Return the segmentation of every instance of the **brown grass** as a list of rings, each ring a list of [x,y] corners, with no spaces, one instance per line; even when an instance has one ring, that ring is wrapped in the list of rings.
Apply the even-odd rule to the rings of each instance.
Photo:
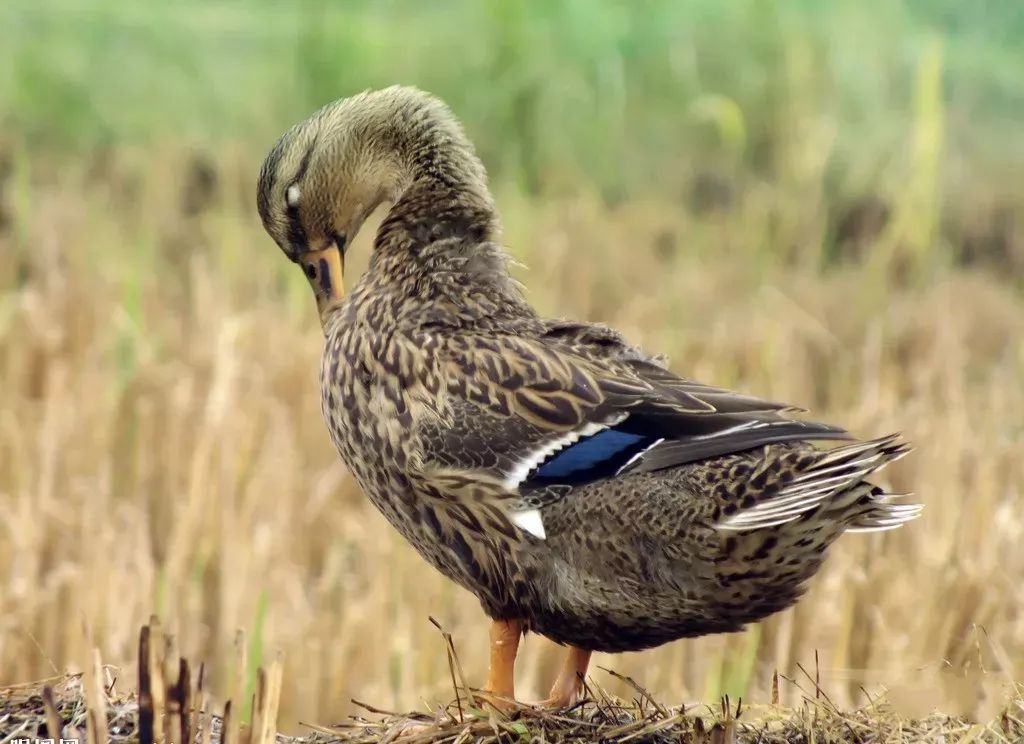
[[[429,569],[364,500],[332,450],[319,417],[316,372],[321,338],[303,278],[286,266],[257,223],[252,204],[253,157],[224,149],[208,193],[193,204],[202,181],[179,151],[117,151],[86,167],[17,162],[3,192],[8,217],[0,231],[0,401],[0,685],[81,668],[89,653],[83,623],[107,659],[122,665],[133,659],[137,627],[156,611],[190,657],[208,659],[211,689],[221,698],[230,695],[232,644],[238,627],[248,628],[254,664],[278,649],[285,655],[282,722],[339,720],[354,711],[353,698],[398,711],[451,699],[446,652],[427,616],[434,616],[453,634],[471,685],[483,679],[487,639],[477,601]],[[923,720],[934,710],[988,722],[1003,708],[1012,680],[1024,679],[1024,522],[1019,507],[1024,486],[1024,299],[994,276],[946,270],[903,271],[921,248],[904,254],[901,234],[884,233],[885,260],[855,263],[822,276],[805,256],[758,248],[814,244],[826,231],[813,200],[783,225],[772,220],[778,195],[765,185],[746,192],[725,214],[688,215],[671,203],[630,203],[610,210],[585,194],[540,205],[499,189],[511,251],[531,268],[520,275],[544,312],[608,321],[651,350],[668,352],[676,369],[690,376],[805,406],[865,437],[902,429],[918,450],[883,475],[893,489],[915,491],[927,507],[920,521],[892,534],[844,537],[801,605],[743,633],[675,643],[655,651],[594,660],[641,681],[657,699],[694,706],[728,693],[759,704],[769,700],[774,670],[782,674],[781,702],[798,707],[817,653],[821,685],[841,711],[864,705],[884,692],[899,713]],[[517,675],[523,699],[538,699],[558,667],[557,649],[541,638],[527,640]],[[596,669],[592,680],[612,694],[629,695],[628,686]],[[363,234],[353,252],[366,258],[370,235]]]
[[[937,713],[920,719],[903,718],[887,705],[874,705],[850,712],[839,711],[824,699],[806,701],[796,709],[777,706],[742,709],[738,718],[734,708],[664,706],[648,699],[620,699],[606,695],[587,701],[571,711],[558,714],[525,708],[507,717],[475,709],[459,709],[453,704],[438,711],[434,718],[412,718],[373,711],[330,726],[310,725],[300,736],[277,736],[278,744],[366,744],[393,740],[411,725],[424,728],[400,739],[403,744],[474,742],[485,744],[526,740],[540,742],[584,741],[621,742],[673,742],[677,744],[788,744],[812,741],[822,744],[899,741],[908,744],[939,742],[1013,742],[1024,734],[1020,716],[1024,714],[1024,705],[1016,700],[992,720],[978,723]],[[80,677],[65,677],[4,690],[0,702],[0,717],[19,735],[48,735],[49,729],[37,729],[46,719],[45,684],[49,684],[56,714],[66,723],[64,731],[68,737],[81,736],[87,727],[88,709]],[[123,744],[139,741],[138,702],[134,695],[121,694],[114,689],[107,703],[108,743]],[[218,714],[194,718],[192,733],[199,737],[209,732],[209,744],[225,744],[223,718]],[[249,741],[245,727],[240,732],[243,741]]]
[[[211,708],[202,665],[196,673],[184,657],[176,658],[174,644],[155,619],[140,632],[137,672],[138,694],[118,692],[119,669],[104,666],[97,651],[85,675],[66,676],[0,689],[0,722],[17,737],[70,738],[100,744],[150,744],[175,741],[202,744],[367,744],[400,740],[406,744],[529,742],[599,741],[604,742],[674,742],[682,744],[773,744],[899,741],[903,744],[934,742],[1010,742],[1024,737],[1024,689],[1010,690],[1011,697],[991,720],[979,721],[936,713],[917,718],[902,715],[887,701],[873,700],[856,710],[841,711],[813,678],[797,707],[779,706],[775,684],[772,703],[752,708],[724,697],[718,705],[664,705],[633,679],[612,674],[630,689],[630,698],[618,698],[591,682],[585,699],[567,711],[552,711],[521,705],[507,713],[499,713],[478,702],[466,687],[455,686],[455,701],[437,707],[432,715],[390,713],[362,703],[367,712],[330,725],[305,724],[302,736],[277,734],[276,722],[281,680],[280,660],[256,671],[257,683],[251,699],[252,719],[240,722],[238,689],[219,714]],[[236,659],[235,676],[244,677],[247,661],[244,651]],[[449,646],[449,660],[455,669],[460,667],[454,648]]]

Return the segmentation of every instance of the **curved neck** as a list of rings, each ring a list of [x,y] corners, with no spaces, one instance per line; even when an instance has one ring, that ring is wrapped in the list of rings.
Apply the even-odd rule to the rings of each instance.
[[[432,242],[450,237],[464,236],[480,243],[497,238],[499,224],[493,199],[487,186],[485,168],[461,128],[448,113],[428,107],[398,113],[403,124],[392,131],[392,142],[403,178],[399,179],[402,185],[387,220],[403,227],[413,242],[412,248],[425,241]]]
[[[405,277],[421,282],[434,283],[456,275],[469,276],[477,284],[508,284],[507,257],[500,247],[500,223],[492,196],[486,185],[483,166],[460,131],[458,138],[438,137],[418,141],[397,151],[403,172],[397,182],[400,186],[392,196],[393,204],[377,232],[370,268],[394,280]]]
[[[442,178],[421,175],[408,185],[394,203],[378,230],[369,269],[376,278],[393,286],[403,285],[412,293],[430,292],[453,297],[481,291],[518,298],[520,294],[508,271],[508,257],[499,245],[500,224],[489,191]]]
[[[416,256],[433,243],[456,240],[474,244],[493,242],[499,238],[500,224],[491,195],[487,189],[477,184],[463,183],[433,174],[420,174],[409,179],[395,199],[376,236],[375,251],[387,253],[398,250]]]

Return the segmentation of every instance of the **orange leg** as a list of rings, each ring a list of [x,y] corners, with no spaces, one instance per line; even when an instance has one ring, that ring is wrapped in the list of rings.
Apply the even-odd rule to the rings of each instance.
[[[493,620],[490,630],[490,660],[486,692],[490,703],[500,709],[509,709],[514,707],[515,696],[514,677],[514,667],[523,626],[519,620]]]
[[[547,698],[539,705],[549,708],[565,708],[576,702],[583,690],[583,679],[586,673],[591,655],[591,651],[570,646],[563,666]]]
[[[506,712],[515,708],[514,667],[522,631],[522,623],[518,620],[493,620],[490,629],[490,660],[487,684],[482,696],[486,702],[498,709]],[[438,723],[424,723],[416,721],[403,721],[394,726],[394,738],[400,739],[420,735],[426,732],[438,730]]]

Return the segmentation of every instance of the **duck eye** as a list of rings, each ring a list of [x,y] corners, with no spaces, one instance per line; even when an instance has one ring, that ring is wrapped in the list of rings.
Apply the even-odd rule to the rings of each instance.
[[[317,276],[317,268],[315,264],[311,263],[306,263],[303,268],[305,275],[311,280],[315,280]]]

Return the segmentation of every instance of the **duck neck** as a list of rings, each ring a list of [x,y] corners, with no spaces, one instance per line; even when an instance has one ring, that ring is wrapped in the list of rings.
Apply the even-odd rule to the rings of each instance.
[[[467,144],[467,150],[425,152],[421,149],[418,157],[413,159],[391,208],[377,233],[370,270],[381,279],[392,282],[401,281],[415,286],[419,292],[428,291],[438,292],[441,284],[460,286],[466,288],[516,292],[507,270],[508,258],[499,245],[500,225],[493,199],[483,179],[483,167]]]

